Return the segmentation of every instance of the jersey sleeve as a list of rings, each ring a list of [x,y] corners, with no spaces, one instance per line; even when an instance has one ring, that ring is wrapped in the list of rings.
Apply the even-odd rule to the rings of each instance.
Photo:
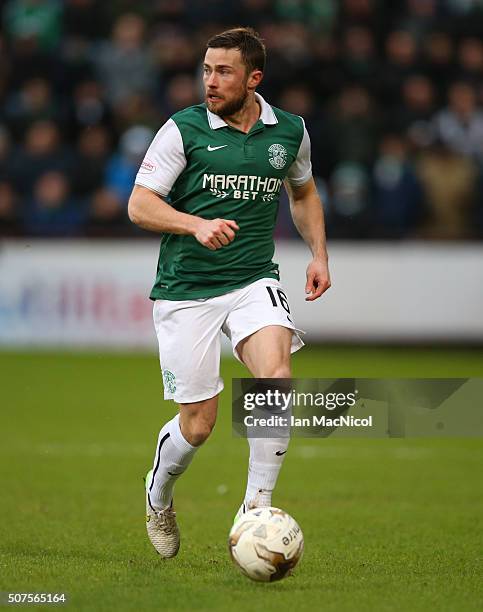
[[[168,195],[177,179],[186,166],[186,160],[182,138],[179,128],[173,120],[169,119],[160,129],[157,133],[147,151],[136,176],[135,183],[137,185],[143,186],[154,191],[164,197]]]
[[[287,179],[290,184],[296,186],[300,186],[306,183],[312,176],[311,151],[310,140],[304,121],[303,123],[303,135],[298,152],[297,157],[288,170]]]

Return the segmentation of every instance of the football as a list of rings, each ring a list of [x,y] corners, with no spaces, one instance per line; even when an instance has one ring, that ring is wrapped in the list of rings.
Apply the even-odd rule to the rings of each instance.
[[[304,546],[303,534],[297,522],[288,514],[279,508],[271,507],[251,509],[237,520],[230,531],[228,545],[232,560],[245,575],[253,580],[263,582],[273,582],[281,579],[289,575],[302,557]]]

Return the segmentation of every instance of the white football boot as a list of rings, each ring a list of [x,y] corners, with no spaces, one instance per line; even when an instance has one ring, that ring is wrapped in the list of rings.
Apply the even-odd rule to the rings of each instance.
[[[234,518],[233,524],[235,524],[243,514],[245,514],[247,510],[247,505],[243,502],[236,514]]]
[[[162,510],[156,510],[151,506],[148,489],[149,483],[151,482],[152,470],[150,470],[147,475],[145,480],[146,494],[146,526],[149,539],[160,556],[164,558],[171,558],[177,555],[180,545],[180,534],[176,519],[176,514],[172,505]]]
[[[263,490],[259,490],[254,499],[248,504],[244,501],[241,505],[234,519],[234,523],[236,523],[242,515],[246,513],[249,510],[260,507],[269,507],[272,503],[267,501],[267,492]]]

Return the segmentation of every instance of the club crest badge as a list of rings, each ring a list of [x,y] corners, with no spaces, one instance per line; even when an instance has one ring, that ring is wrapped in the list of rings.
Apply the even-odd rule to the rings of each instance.
[[[269,160],[270,164],[276,169],[282,169],[286,165],[288,156],[287,151],[283,145],[279,144],[273,144],[268,148]]]
[[[163,370],[163,378],[164,384],[166,388],[169,393],[174,394],[176,390],[176,378],[174,374],[170,371],[168,370]]]

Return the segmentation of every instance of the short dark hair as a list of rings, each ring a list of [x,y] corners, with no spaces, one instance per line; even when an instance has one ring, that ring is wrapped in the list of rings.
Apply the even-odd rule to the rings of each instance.
[[[242,58],[249,72],[256,70],[264,71],[266,59],[266,50],[263,42],[259,35],[253,28],[247,27],[239,27],[227,30],[210,38],[207,44],[207,48],[217,48],[236,49],[240,50]]]

